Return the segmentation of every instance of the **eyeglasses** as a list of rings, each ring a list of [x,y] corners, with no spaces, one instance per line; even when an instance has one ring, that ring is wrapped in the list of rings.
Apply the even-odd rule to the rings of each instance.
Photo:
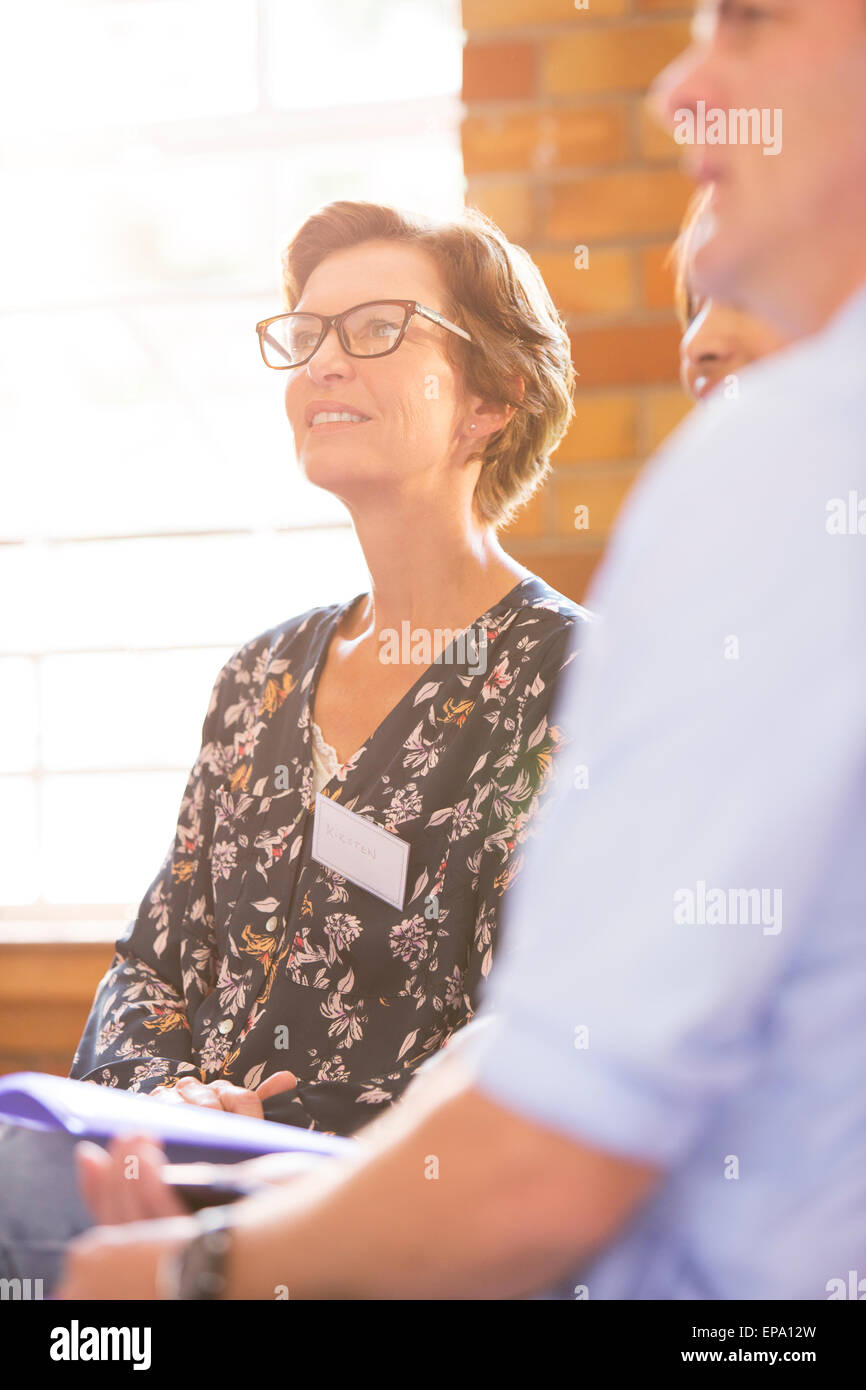
[[[396,351],[402,341],[413,315],[420,315],[471,342],[470,334],[432,309],[415,301],[403,300],[382,300],[362,303],[334,316],[303,312],[286,313],[259,322],[256,327],[263,359],[268,367],[279,370],[302,366],[310,360],[326,338],[331,326],[335,328],[341,345],[348,355],[356,357],[380,357]]]

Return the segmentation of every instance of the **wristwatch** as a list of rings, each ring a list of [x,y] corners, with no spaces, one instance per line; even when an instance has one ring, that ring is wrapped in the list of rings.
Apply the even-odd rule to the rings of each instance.
[[[192,1218],[199,1229],[197,1233],[182,1249],[163,1256],[158,1269],[158,1296],[163,1299],[176,1300],[217,1300],[223,1297],[226,1284],[228,1254],[230,1249],[232,1221],[230,1211],[222,1207],[203,1209]]]

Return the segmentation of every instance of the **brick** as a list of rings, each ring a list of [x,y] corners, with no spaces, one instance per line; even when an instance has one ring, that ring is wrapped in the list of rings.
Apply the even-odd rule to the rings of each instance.
[[[594,329],[572,333],[572,356],[581,386],[585,387],[674,383],[678,378],[679,331],[676,323],[662,324],[630,324],[613,328]]]
[[[463,63],[463,98],[466,102],[490,100],[525,98],[533,95],[535,90],[536,48],[534,44],[525,42],[503,43],[470,43],[464,48]]]
[[[638,449],[637,436],[638,404],[637,397],[620,393],[595,396],[586,393],[581,377],[578,382],[575,398],[576,414],[568,432],[554,456],[554,462],[557,467],[590,461],[597,462],[635,457]]]
[[[602,558],[603,550],[601,544],[580,546],[547,544],[541,553],[533,543],[522,545],[518,542],[505,544],[507,552],[542,578],[553,588],[578,603],[583,602],[594,571]]]
[[[581,33],[578,27],[544,42],[541,71],[542,90],[551,94],[645,90],[656,76],[689,44],[689,25],[686,20],[656,23],[635,23],[603,29],[586,29]]]
[[[627,250],[615,249],[600,249],[590,254],[588,267],[577,270],[573,253],[536,253],[533,258],[542,274],[557,308],[564,314],[587,314],[622,313],[633,306],[631,253]]]
[[[680,163],[683,153],[683,147],[677,145],[672,135],[664,129],[652,115],[646,103],[642,101],[639,105],[637,117],[638,121],[638,146],[640,155],[643,159],[656,163],[666,162],[671,163]]]
[[[694,8],[691,4],[683,4],[681,0],[635,0],[634,7],[638,13],[649,14],[678,14],[686,18],[690,18]]]
[[[620,170],[552,184],[547,232],[551,239],[591,245],[594,240],[611,240],[629,236],[656,236],[676,233],[694,186],[681,171],[672,169]]]
[[[671,248],[671,241],[665,242],[644,248],[641,252],[641,275],[642,301],[647,308],[656,309],[670,309],[674,303],[675,280],[672,266],[668,264]]]
[[[528,537],[537,537],[542,535],[544,530],[544,487],[529,500],[513,521],[503,533],[509,536]]]
[[[589,9],[583,12],[576,9],[574,0],[463,0],[463,27],[470,33],[480,30],[494,30],[580,21],[584,17],[594,18],[621,15],[628,10],[628,0],[589,0]]]
[[[476,206],[496,223],[512,241],[522,243],[531,240],[533,228],[533,207],[531,189],[524,180],[515,180],[481,184],[470,182],[467,192],[467,203]]]
[[[693,403],[681,389],[671,391],[663,391],[653,392],[647,403],[647,436],[649,449],[654,452],[693,408]]]
[[[543,169],[554,166],[615,163],[626,158],[628,146],[626,111],[622,102],[547,111],[504,112],[496,114],[469,114],[463,123],[462,140],[465,172],[469,175],[479,172],[508,170]]]
[[[574,478],[554,478],[554,487],[557,533],[598,542],[608,537],[624,499],[641,470],[637,468],[626,471],[603,471]],[[587,528],[575,529],[575,509],[579,506],[588,508]]]

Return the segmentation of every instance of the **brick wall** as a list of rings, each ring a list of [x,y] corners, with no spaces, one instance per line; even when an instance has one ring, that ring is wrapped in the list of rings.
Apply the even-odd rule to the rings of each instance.
[[[465,117],[462,135],[468,202],[480,207],[532,253],[569,325],[578,380],[576,421],[555,456],[553,476],[502,538],[507,549],[565,593],[579,599],[600,556],[620,504],[646,457],[684,415],[689,406],[678,387],[678,331],[672,306],[672,280],[663,263],[688,199],[691,187],[678,168],[679,149],[645,115],[644,98],[650,79],[686,45],[692,6],[672,0],[589,0],[588,9],[576,9],[574,0],[463,0]],[[588,529],[575,529],[575,507],[588,508]],[[576,269],[575,247],[587,247],[588,268]]]

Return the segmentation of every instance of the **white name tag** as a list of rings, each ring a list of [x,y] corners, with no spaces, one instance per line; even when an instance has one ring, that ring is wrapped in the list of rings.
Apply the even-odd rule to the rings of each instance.
[[[410,845],[397,836],[317,792],[314,816],[312,855],[315,860],[397,908],[403,908]]]

